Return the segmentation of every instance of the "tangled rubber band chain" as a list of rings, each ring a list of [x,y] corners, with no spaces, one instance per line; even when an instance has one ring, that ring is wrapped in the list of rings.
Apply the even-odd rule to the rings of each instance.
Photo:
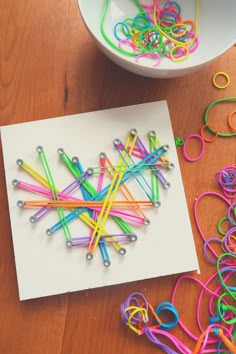
[[[176,63],[187,59],[198,47],[199,42],[197,37],[198,25],[198,0],[196,0],[196,18],[195,23],[190,20],[182,20],[182,10],[179,4],[175,1],[171,1],[167,0],[161,3],[157,0],[155,0],[149,5],[141,4],[138,0],[134,0],[139,12],[133,18],[125,18],[114,25],[113,32],[115,41],[108,37],[105,31],[104,26],[105,21],[110,3],[110,0],[106,0],[104,11],[101,22],[101,32],[105,40],[115,50],[124,55],[136,57],[135,62],[139,64],[152,62],[154,67],[158,67],[163,58],[168,58]],[[149,59],[149,61],[144,62],[145,59]]]
[[[215,176],[217,182],[222,189],[223,194],[216,192],[205,192],[196,198],[194,204],[194,216],[198,231],[204,243],[204,253],[207,259],[210,263],[215,265],[216,269],[206,282],[202,282],[197,278],[187,275],[180,276],[177,281],[172,292],[171,302],[164,302],[158,305],[155,311],[144,295],[137,292],[130,295],[120,307],[122,320],[128,327],[138,335],[146,335],[148,339],[166,353],[171,354],[199,354],[212,353],[216,354],[225,353],[236,353],[236,286],[235,282],[236,270],[236,202],[229,202],[228,195],[230,189],[230,198],[235,198],[236,176],[236,165],[229,165],[217,172]],[[219,236],[215,236],[211,238],[207,238],[204,234],[200,225],[199,216],[198,207],[200,202],[206,197],[217,198],[226,204],[228,210],[221,223],[227,219],[228,230],[225,232],[219,232]],[[175,304],[179,287],[183,282],[188,283],[193,282],[200,287],[200,293],[197,300],[196,313],[196,320],[199,331],[199,336],[192,332],[184,323],[183,318],[185,313],[179,317],[178,308]],[[189,348],[183,343],[172,333],[178,325],[195,343],[193,348]],[[216,242],[222,245],[225,250],[223,253],[216,253],[211,244]],[[163,311],[167,311],[172,319],[169,323],[163,323],[162,317]],[[208,297],[208,307],[202,312],[202,303],[203,295]],[[208,314],[208,325],[203,325],[202,316]],[[161,338],[166,339],[164,344]],[[166,344],[167,339],[170,345]]]
[[[175,138],[175,142],[176,146],[182,146],[183,155],[186,160],[190,162],[195,162],[199,160],[203,155],[205,151],[206,144],[204,143],[209,143],[215,141],[219,137],[223,138],[236,136],[236,127],[234,126],[232,121],[233,117],[236,113],[236,110],[229,113],[227,120],[228,125],[232,133],[225,133],[219,132],[217,126],[212,124],[209,124],[208,119],[209,113],[212,107],[213,107],[217,104],[223,103],[232,102],[236,101],[236,97],[231,97],[229,98],[224,98],[214,101],[206,108],[203,119],[204,123],[200,130],[200,134],[191,134],[185,138],[185,140],[178,137]],[[194,157],[190,156],[187,146],[190,140],[195,139],[200,141],[201,145],[199,154]],[[213,136],[209,139],[205,134],[206,129]]]

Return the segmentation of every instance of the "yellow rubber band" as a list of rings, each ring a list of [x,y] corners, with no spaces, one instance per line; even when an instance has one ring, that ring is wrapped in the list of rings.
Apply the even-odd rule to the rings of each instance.
[[[230,78],[228,74],[224,72],[217,72],[213,77],[213,85],[217,88],[219,89],[223,89],[227,87],[228,86],[230,82]],[[216,81],[216,79],[218,76],[222,76],[226,79],[226,83],[223,85],[219,85]]]
[[[187,46],[178,44],[178,45],[175,46],[171,48],[170,52],[170,56],[172,60],[176,62],[180,62],[186,60],[189,56],[189,48]],[[174,51],[179,48],[183,48],[186,52],[186,54],[178,58],[176,57],[174,57],[173,52]]]

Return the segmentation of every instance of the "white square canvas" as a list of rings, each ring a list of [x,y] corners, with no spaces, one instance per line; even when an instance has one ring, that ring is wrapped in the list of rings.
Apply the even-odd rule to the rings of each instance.
[[[190,271],[199,270],[198,262],[189,217],[167,104],[165,101],[161,101],[68,116],[12,125],[1,127],[1,133],[12,234],[20,300],[28,299],[110,285],[134,281]],[[172,186],[167,190],[160,189],[161,207],[144,211],[152,223],[148,226],[131,224],[138,237],[138,241],[126,246],[127,253],[123,256],[119,255],[115,250],[109,248],[111,259],[111,266],[107,268],[103,266],[101,256],[97,250],[92,261],[86,261],[86,248],[76,248],[70,249],[65,246],[65,240],[62,230],[55,234],[50,239],[44,231],[59,219],[55,210],[35,225],[29,222],[29,217],[35,213],[36,209],[21,209],[16,206],[17,200],[35,200],[44,198],[22,190],[15,189],[11,181],[15,179],[37,184],[27,173],[16,165],[16,159],[22,159],[43,174],[43,170],[35,148],[40,144],[44,148],[56,186],[61,190],[73,181],[73,177],[66,169],[58,157],[57,150],[61,146],[70,157],[78,156],[85,169],[92,166],[98,166],[98,156],[100,152],[106,152],[113,163],[117,163],[118,155],[113,146],[113,139],[118,138],[124,141],[131,128],[136,128],[148,148],[147,134],[151,130],[155,130],[161,143],[170,145],[168,155],[175,168],[164,175]],[[74,237],[90,234],[88,228],[80,221],[75,221],[70,227]],[[109,221],[107,227],[111,233],[116,231],[113,223]],[[96,178],[90,182],[96,187]],[[136,198],[143,199],[141,195]]]

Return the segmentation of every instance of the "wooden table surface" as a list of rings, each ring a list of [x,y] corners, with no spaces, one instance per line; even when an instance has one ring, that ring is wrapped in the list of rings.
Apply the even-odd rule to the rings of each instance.
[[[185,137],[191,133],[198,133],[203,123],[203,112],[213,100],[236,95],[236,47],[232,47],[222,56],[200,71],[184,78],[165,80],[157,80],[139,77],[123,70],[108,60],[98,49],[86,30],[79,13],[76,0],[51,0],[39,2],[33,1],[1,0],[0,5],[0,115],[1,125],[5,125],[41,119],[166,99],[168,103],[175,136]],[[122,353],[133,354],[158,353],[162,352],[144,337],[138,337],[121,323],[119,306],[132,291],[139,291],[145,294],[153,305],[170,300],[177,275],[85,291],[22,302],[18,298],[17,283],[4,174],[2,154],[0,160],[1,211],[0,215],[1,235],[0,260],[0,354],[88,354],[92,353],[105,354]],[[193,216],[193,206],[194,198],[204,191],[219,191],[213,176],[217,171],[227,165],[236,163],[236,142],[234,137],[226,139],[219,138],[214,142],[207,145],[205,154],[199,162],[192,165],[183,159],[182,152],[178,148],[178,153],[191,221],[201,269],[200,279],[205,281],[216,269],[206,261],[203,254],[203,243],[197,231]],[[195,314],[195,306],[199,290],[192,282],[185,281],[179,289],[176,304],[182,320],[196,335],[200,335],[196,325]],[[201,209],[200,220],[207,237],[216,235],[216,222],[225,215],[222,205],[213,199],[208,200]],[[235,110],[235,103],[220,104],[213,108],[210,117],[211,124],[215,123],[220,130],[227,131],[226,117],[229,111]],[[224,90],[218,90],[212,86],[212,76],[219,71],[225,71],[231,76],[231,84]],[[178,327],[173,333],[193,350],[195,344]],[[205,299],[202,312],[207,314]]]

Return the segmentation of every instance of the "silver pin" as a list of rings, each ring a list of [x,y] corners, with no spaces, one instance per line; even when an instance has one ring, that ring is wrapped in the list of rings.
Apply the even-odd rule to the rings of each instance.
[[[92,260],[93,258],[93,254],[89,252],[89,253],[86,254],[86,259],[88,260]]]
[[[172,185],[168,182],[167,181],[164,185],[164,189],[169,189],[171,186]]]
[[[88,168],[86,172],[87,172],[88,176],[89,176],[93,175],[94,171],[93,168],[89,167],[91,168]]]
[[[150,220],[146,218],[143,222],[143,223],[145,226],[149,226],[151,222],[150,221]]]
[[[22,200],[18,200],[17,202],[17,206],[20,208],[23,208],[24,206],[24,202]]]
[[[105,159],[106,158],[106,154],[103,152],[102,151],[99,155],[100,159]]]
[[[67,240],[66,243],[66,245],[68,248],[72,248],[72,241],[71,240]]]
[[[17,179],[15,179],[12,181],[12,185],[15,187],[18,186],[19,182]]]
[[[37,220],[35,216],[31,216],[29,219],[29,220],[32,224],[36,223]]]
[[[130,130],[130,134],[133,136],[135,136],[137,133],[137,129],[133,128]]]
[[[131,242],[136,242],[138,238],[137,235],[132,235],[130,238]]]
[[[104,264],[105,267],[109,267],[111,264],[110,260],[104,260],[103,264]]]
[[[126,253],[126,249],[125,248],[121,248],[120,247],[119,252],[121,255],[125,255]]]
[[[20,166],[23,164],[23,160],[21,159],[17,159],[16,163],[19,167]]]
[[[155,201],[154,200],[153,205],[155,208],[159,208],[161,205],[160,201]]]
[[[175,167],[174,163],[169,163],[168,168],[170,170],[174,169]]]
[[[120,139],[116,138],[118,139],[115,139],[113,140],[113,144],[117,146],[118,145],[121,143]]]
[[[43,151],[43,147],[41,146],[37,146],[36,149],[37,152],[40,153]]]
[[[51,228],[50,228],[46,230],[46,234],[49,236],[51,236],[53,232]]]
[[[58,147],[57,152],[59,155],[63,155],[64,153],[64,149],[63,148],[59,148]]]
[[[168,146],[167,144],[163,146],[163,149],[166,151],[170,150],[169,149],[169,144]]]
[[[73,156],[75,157],[72,157],[72,162],[73,164],[77,164],[79,162],[79,158],[77,156]]]
[[[155,137],[156,134],[154,130],[150,130],[152,131],[149,131],[148,135],[151,137]]]

